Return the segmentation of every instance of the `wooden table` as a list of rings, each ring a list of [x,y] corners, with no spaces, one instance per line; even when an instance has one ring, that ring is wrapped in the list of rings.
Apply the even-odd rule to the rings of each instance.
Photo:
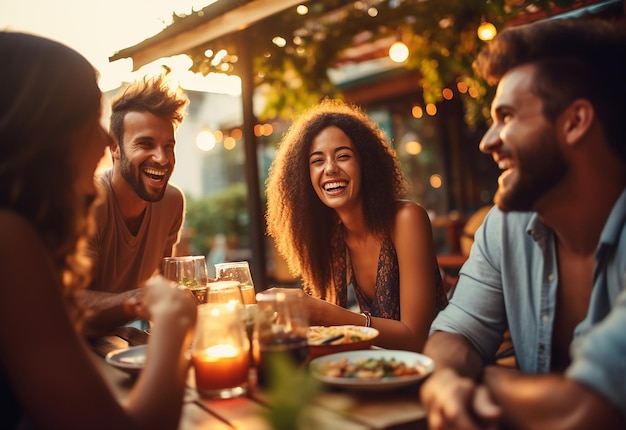
[[[321,391],[311,400],[306,412],[313,422],[297,428],[299,430],[361,430],[386,429],[401,430],[405,429],[418,430],[427,428],[424,410],[419,401],[417,385],[391,391],[355,392],[327,388]],[[233,399],[221,400],[205,399],[196,392],[193,368],[189,372],[179,430],[226,430],[230,429],[255,430],[284,430],[271,428],[264,416],[270,406],[267,395],[255,387],[253,370],[251,374],[251,388],[248,395]],[[134,382],[134,378],[126,373],[108,364],[102,357],[105,350],[128,346],[127,342],[119,338],[111,338],[99,341],[95,349],[98,354],[97,362],[114,392],[122,400],[127,396]]]

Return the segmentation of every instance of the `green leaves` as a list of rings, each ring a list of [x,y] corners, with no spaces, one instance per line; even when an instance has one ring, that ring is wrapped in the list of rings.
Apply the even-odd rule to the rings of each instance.
[[[312,428],[312,416],[307,415],[307,407],[313,403],[313,399],[321,388],[320,383],[311,376],[305,367],[297,367],[286,356],[276,355],[271,363],[271,383],[268,393],[268,408],[263,415],[273,430],[299,430]]]
[[[424,103],[436,103],[442,100],[442,90],[447,87],[452,88],[459,82],[469,79],[474,87],[473,95],[462,94],[469,114],[466,119],[469,125],[486,118],[480,106],[488,93],[483,82],[474,75],[471,62],[485,43],[478,38],[476,31],[482,20],[491,21],[499,31],[506,27],[510,19],[531,14],[540,10],[554,11],[555,7],[570,8],[575,0],[474,0],[452,1],[424,0],[393,0],[371,1],[313,0],[307,3],[310,12],[302,17],[292,8],[254,24],[240,38],[230,35],[194,49],[190,54],[193,60],[192,70],[206,74],[213,71],[232,73],[240,73],[238,62],[234,60],[243,42],[252,54],[256,85],[264,89],[267,100],[265,111],[259,116],[262,120],[280,117],[288,120],[325,96],[341,97],[341,92],[329,79],[328,70],[341,63],[358,62],[366,58],[346,58],[347,50],[374,44],[378,41],[400,36],[410,49],[410,56],[404,66],[408,69],[419,70]],[[208,48],[217,53],[220,49],[227,49],[230,55],[221,62],[228,62],[228,68],[219,63],[212,64],[213,57],[207,57],[203,54]],[[276,37],[282,38],[286,43],[279,47],[271,41]],[[367,55],[380,57],[388,55],[383,49]]]

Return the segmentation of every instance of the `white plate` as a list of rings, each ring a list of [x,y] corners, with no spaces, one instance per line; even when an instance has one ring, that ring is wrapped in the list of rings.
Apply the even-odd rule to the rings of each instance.
[[[397,350],[374,349],[372,350],[366,350],[350,351],[332,354],[317,358],[311,361],[310,368],[312,375],[319,380],[327,384],[338,387],[350,389],[371,390],[387,390],[394,389],[410,385],[422,380],[434,370],[434,363],[432,359],[422,354],[407,351]],[[328,363],[345,359],[352,363],[364,359],[394,359],[399,362],[403,362],[409,366],[415,365],[424,370],[417,374],[412,375],[393,377],[386,377],[378,379],[363,379],[343,377],[332,377],[323,375],[319,371],[319,367]]]
[[[122,349],[115,350],[108,353],[105,358],[108,363],[135,376],[144,367],[146,356],[146,349],[147,345],[140,345]]]

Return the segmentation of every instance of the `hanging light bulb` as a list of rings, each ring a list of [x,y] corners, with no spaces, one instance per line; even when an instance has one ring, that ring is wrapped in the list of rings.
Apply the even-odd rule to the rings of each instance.
[[[397,63],[401,63],[407,60],[409,55],[409,50],[406,44],[399,40],[391,45],[389,49],[389,56],[391,60]]]
[[[496,27],[491,23],[483,19],[479,27],[478,28],[477,32],[479,39],[484,41],[488,41],[494,38],[497,33]]]

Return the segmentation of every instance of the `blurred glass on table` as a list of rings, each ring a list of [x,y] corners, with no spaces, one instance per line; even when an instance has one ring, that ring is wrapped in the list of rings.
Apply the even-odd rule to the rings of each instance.
[[[296,368],[303,368],[309,358],[309,351],[307,335],[309,326],[308,315],[305,305],[305,294],[301,289],[281,288],[275,288],[261,292],[256,295],[257,305],[253,345],[255,358],[257,362],[257,381],[260,388],[270,388],[273,372],[273,367],[278,363],[290,362]]]
[[[217,281],[213,282],[209,282],[207,294],[206,303],[215,303],[226,304],[231,303],[240,305],[243,305],[243,298],[239,282],[235,281]]]
[[[233,280],[239,282],[243,297],[244,304],[252,304],[256,303],[255,294],[255,290],[248,262],[246,261],[239,261],[235,262],[215,263],[216,277],[217,281]]]
[[[194,296],[199,304],[205,303],[207,296],[207,286],[208,280],[206,260],[204,256],[180,256],[176,257],[165,257],[163,260],[163,276],[177,283],[180,288],[184,288],[190,291]]]

